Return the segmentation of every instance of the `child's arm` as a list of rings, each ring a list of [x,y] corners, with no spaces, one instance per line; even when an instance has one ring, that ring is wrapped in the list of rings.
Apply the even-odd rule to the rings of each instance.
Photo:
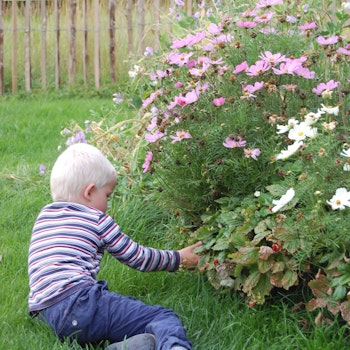
[[[181,258],[181,263],[184,267],[189,268],[194,268],[197,266],[199,258],[199,256],[194,253],[194,249],[200,246],[201,246],[202,242],[198,242],[190,246],[184,248],[180,250],[179,251]]]

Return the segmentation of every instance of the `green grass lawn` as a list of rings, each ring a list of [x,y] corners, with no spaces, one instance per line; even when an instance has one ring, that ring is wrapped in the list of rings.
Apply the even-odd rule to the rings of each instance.
[[[87,96],[79,95],[59,95],[49,93],[33,96],[3,97],[0,101],[0,151],[1,155],[0,188],[1,207],[0,274],[1,311],[0,316],[0,349],[19,350],[57,349],[80,348],[60,343],[46,326],[30,318],[27,314],[28,281],[27,276],[27,253],[32,226],[36,216],[43,205],[50,201],[48,175],[39,177],[39,165],[45,164],[49,171],[58,154],[57,145],[64,143],[59,131],[72,120],[82,123],[91,117],[91,110],[102,116],[105,108],[112,108],[111,95],[98,96],[91,93]],[[105,256],[99,278],[108,280],[111,290],[136,297],[146,302],[172,308],[178,313],[186,327],[195,350],[290,349],[330,350],[348,349],[350,345],[349,328],[337,320],[331,324],[316,326],[314,320],[316,314],[308,314],[302,308],[292,312],[295,301],[301,301],[300,290],[274,296],[263,306],[249,308],[241,295],[220,295],[213,289],[204,276],[194,271],[189,272],[167,273],[162,272],[143,274],[122,265],[109,256]],[[141,197],[131,195],[122,203],[114,203],[117,208],[117,220],[125,232],[144,244],[151,244],[160,248],[176,248],[176,240],[168,238],[174,229],[156,208]]]

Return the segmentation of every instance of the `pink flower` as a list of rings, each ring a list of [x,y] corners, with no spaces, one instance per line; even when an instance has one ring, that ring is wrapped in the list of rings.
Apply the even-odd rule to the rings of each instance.
[[[269,51],[265,51],[264,53],[259,56],[262,60],[270,64],[271,65],[275,65],[278,63],[284,62],[286,58],[285,55],[283,55],[280,53],[273,54]]]
[[[176,106],[179,105],[182,107],[184,107],[188,105],[189,104],[196,102],[198,99],[198,93],[193,88],[193,90],[189,92],[184,96],[181,94],[175,97],[174,101],[171,102],[167,107],[168,110],[170,110]]]
[[[199,83],[197,83],[195,90],[197,94],[198,95],[205,92],[209,87],[211,85],[207,82],[206,82],[202,85]]]
[[[245,157],[248,158],[254,158],[252,159],[257,160],[257,158],[261,153],[260,149],[256,148],[252,149],[246,149],[245,147],[244,151]]]
[[[344,48],[340,47],[342,48],[338,48],[337,52],[341,54],[343,54],[349,56],[350,54],[350,49],[348,48]]]
[[[280,64],[279,68],[273,67],[272,68],[275,74],[280,75],[285,74],[289,74],[293,75],[301,66],[301,63],[297,60],[289,60],[285,62]]]
[[[262,8],[269,7],[277,5],[283,4],[283,0],[259,0],[256,5],[256,8]]]
[[[270,69],[270,65],[265,61],[263,60],[259,60],[261,61],[256,61],[254,65],[252,65],[247,69],[246,74],[249,76],[257,76],[262,75],[262,74]]]
[[[155,142],[164,136],[165,136],[165,134],[161,132],[157,129],[153,134],[145,134],[145,140],[149,143],[153,143]]]
[[[170,138],[174,141],[171,142],[173,143],[181,141],[184,139],[188,139],[192,138],[192,137],[188,131],[177,131],[176,134],[176,136],[172,136],[171,134]]]
[[[158,90],[156,91],[152,93],[151,93],[149,97],[143,101],[142,108],[145,108],[155,101],[157,98],[159,96],[163,94],[163,92],[162,90]]]
[[[322,93],[326,90],[332,90],[336,88],[339,84],[339,82],[335,82],[334,80],[331,80],[326,83],[321,83],[317,85],[317,87],[312,89],[312,92],[318,95],[322,95]]]
[[[208,31],[210,34],[214,34],[215,35],[221,33],[223,29],[222,30],[221,26],[217,25],[214,23],[210,22],[208,29]]]
[[[193,54],[193,52],[187,53],[175,53],[173,52],[169,54],[168,57],[169,64],[174,64],[180,66],[184,66],[189,60],[189,59]]]
[[[271,12],[266,13],[260,16],[256,16],[254,19],[254,22],[261,23],[266,23],[268,22],[273,18],[274,12],[271,11]]]
[[[241,72],[246,71],[249,67],[247,61],[245,61],[240,64],[236,66],[233,72],[233,74],[237,74]]]
[[[216,37],[211,40],[213,42],[211,43],[218,44],[222,43],[231,42],[233,40],[233,36],[230,34],[223,34],[221,35]]]
[[[210,64],[204,63],[202,67],[200,68],[193,68],[189,70],[189,73],[194,76],[199,76],[199,77],[203,75],[203,74],[210,66]]]
[[[311,71],[307,68],[301,66],[300,68],[295,71],[296,74],[306,79],[314,79],[315,75],[315,72],[313,71]]]
[[[255,27],[257,24],[256,22],[240,21],[239,21],[235,24],[239,27],[247,29]]]
[[[256,8],[252,10],[248,9],[243,12],[239,14],[240,16],[246,18],[251,17],[255,17],[259,11],[260,10]]]
[[[223,144],[224,147],[229,148],[245,147],[246,143],[245,139],[244,141],[240,136],[230,136],[226,138]]]
[[[255,82],[254,85],[248,85],[242,84],[242,87],[243,91],[246,91],[252,94],[253,93],[257,91],[262,89],[264,86],[264,81],[260,81],[262,82]]]
[[[334,44],[338,42],[339,38],[338,36],[332,36],[326,39],[326,38],[322,36],[318,36],[320,37],[317,37],[317,42],[321,45],[330,45]]]
[[[179,82],[177,82],[173,85],[177,88],[181,88],[183,85],[183,83],[178,81]]]
[[[171,49],[175,49],[180,48],[187,46],[192,46],[198,43],[205,38],[206,34],[204,31],[202,32],[200,32],[195,35],[191,34],[187,35],[184,39],[174,41],[172,47],[171,45]]]
[[[301,31],[305,31],[315,29],[317,26],[318,25],[314,22],[310,22],[312,23],[307,23],[298,27]]]
[[[148,125],[146,129],[149,131],[150,131],[154,130],[157,126],[157,119],[158,119],[157,117],[153,117],[150,124]]]
[[[153,154],[151,151],[148,151],[146,154],[145,160],[142,166],[142,167],[144,170],[143,169],[143,173],[146,173],[148,170],[150,166],[152,160]]]
[[[186,65],[187,68],[191,68],[195,67],[196,63],[197,62],[193,59],[191,60],[189,60]]]
[[[223,97],[218,97],[220,98],[216,98],[213,100],[213,104],[218,107],[219,106],[220,106],[224,105],[225,101],[225,98]]]
[[[158,78],[162,78],[167,77],[171,75],[172,71],[171,69],[166,69],[165,71],[159,70],[156,71],[157,75]]]

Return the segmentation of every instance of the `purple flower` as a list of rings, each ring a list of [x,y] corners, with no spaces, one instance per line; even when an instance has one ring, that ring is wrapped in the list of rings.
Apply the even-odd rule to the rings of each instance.
[[[240,136],[230,136],[226,138],[223,144],[224,147],[229,148],[245,147],[246,143],[245,139],[244,141]]]
[[[153,48],[148,46],[147,46],[144,53],[145,56],[152,56],[154,53]]]
[[[39,168],[39,174],[40,176],[44,176],[46,170],[46,166],[43,164],[41,164]]]
[[[82,143],[87,143],[87,141],[85,135],[83,131],[79,131],[79,132],[72,136],[67,139],[66,144],[68,146],[73,145],[71,144]]]
[[[123,101],[123,97],[121,93],[117,93],[113,94],[113,101],[117,104],[121,104]]]

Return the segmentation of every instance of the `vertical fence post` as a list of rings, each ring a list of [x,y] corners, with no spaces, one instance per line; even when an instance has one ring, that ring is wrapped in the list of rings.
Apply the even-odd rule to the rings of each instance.
[[[87,0],[83,0],[83,51],[83,65],[84,85],[88,85],[89,80],[89,76],[88,72],[89,64],[88,43],[88,9]]]
[[[153,21],[155,26],[154,29],[154,42],[153,47],[155,51],[158,51],[160,48],[160,39],[159,41],[160,33],[160,0],[154,0],[154,19]]]
[[[133,13],[132,8],[133,4],[133,0],[126,0],[126,8],[125,12],[127,23],[127,31],[128,45],[128,49],[129,55],[134,52],[133,37]]]
[[[60,87],[61,83],[60,61],[60,28],[59,21],[60,23],[59,8],[59,0],[54,0],[54,23],[55,43],[55,86],[57,89]]]
[[[4,80],[4,49],[3,22],[3,14],[2,16],[3,8],[3,4],[2,0],[0,0],[0,93],[1,95],[4,94],[5,90],[4,85],[5,87]]]
[[[115,0],[109,0],[109,34],[110,42],[109,46],[110,66],[110,73],[111,81],[116,84],[116,57],[115,59],[116,49],[115,28],[115,9],[116,5]]]
[[[31,41],[30,37],[31,33],[30,19],[31,9],[31,2],[30,0],[26,0],[25,5],[25,31],[24,35],[25,45],[25,61],[24,66],[25,70],[24,75],[25,73],[25,90],[30,92],[31,88]]]
[[[95,0],[94,3],[94,25],[95,29],[94,34],[94,63],[95,83],[95,87],[98,88],[100,87],[100,34],[100,13],[99,0]]]
[[[76,5],[76,0],[70,0],[70,28],[69,57],[68,78],[68,83],[70,86],[73,82],[75,77],[76,65],[76,9],[77,3]]]
[[[12,31],[13,35],[12,42],[12,93],[16,93],[18,89],[18,81],[17,60],[17,43],[18,39],[17,34],[17,0],[12,0]]]
[[[139,48],[139,54],[143,54],[144,50],[144,45],[145,25],[145,15],[144,4],[144,0],[138,0],[138,28]]]
[[[47,84],[46,68],[47,60],[46,40],[47,24],[46,4],[46,0],[41,0],[41,68],[42,84],[42,88],[45,89]]]
[[[191,0],[186,0],[185,5],[185,10],[188,16],[192,16],[193,14],[193,1]]]

